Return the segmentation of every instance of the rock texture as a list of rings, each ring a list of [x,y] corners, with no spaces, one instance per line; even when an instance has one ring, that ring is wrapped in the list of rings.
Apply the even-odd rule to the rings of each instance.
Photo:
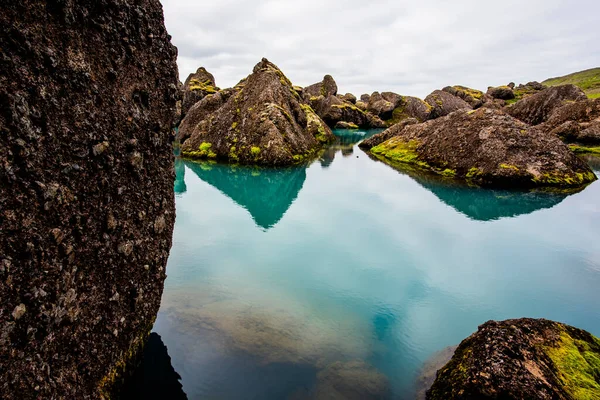
[[[0,224],[0,399],[98,398],[107,394],[119,373],[147,337],[159,307],[174,220],[173,163],[170,131],[175,109],[177,82],[176,52],[164,27],[162,9],[158,0],[73,2],[65,1],[4,0],[0,12]]]
[[[466,102],[474,109],[481,107],[483,104],[483,99],[484,93],[478,90],[469,88],[464,86],[457,85],[453,86],[448,86],[442,89],[445,92],[452,94],[452,95],[460,98]]]
[[[444,91],[436,90],[425,98],[425,102],[429,104],[432,108],[429,115],[433,119],[445,116],[455,111],[464,109],[471,110],[472,108],[469,104],[462,99]]]
[[[450,362],[438,371],[435,381],[427,394],[428,400],[447,399],[530,399],[534,400],[551,399],[563,400],[580,399],[596,399],[600,397],[600,340],[587,332],[567,325],[542,319],[524,319],[500,321],[489,321],[479,327],[478,331],[463,341],[456,350]]]
[[[492,87],[488,88],[487,94],[492,97],[496,99],[506,100],[510,100],[515,98],[515,94],[513,90],[513,87],[506,85],[508,86],[504,86]]]
[[[474,111],[457,111],[445,117],[419,124],[406,126],[390,139],[372,148],[371,153],[393,165],[417,168],[445,176],[466,179],[473,183],[484,186],[530,187],[543,186],[570,187],[579,187],[596,179],[595,175],[585,163],[575,156],[559,138],[545,133],[539,129],[528,125],[498,110],[482,108]]]
[[[554,110],[546,122],[540,125],[540,129],[557,135],[567,142],[576,142],[586,144],[600,144],[600,99],[573,102],[567,104]]]
[[[332,96],[336,96],[338,89],[337,85],[334,79],[331,75],[325,75],[322,82],[319,82],[304,88],[303,92],[310,96],[321,96],[325,97]]]
[[[191,107],[206,96],[215,93],[220,90],[216,86],[214,76],[203,67],[199,67],[195,73],[190,74],[184,83],[182,89],[181,119],[184,118]]]
[[[584,101],[588,98],[583,91],[574,85],[569,84],[559,86],[551,87],[537,93],[524,98],[507,108],[506,111],[514,117],[532,125],[537,125],[547,120],[554,110],[562,106],[568,102],[579,101]]]
[[[198,124],[209,117],[213,113],[223,106],[230,97],[237,92],[235,89],[224,89],[214,94],[210,94],[203,98],[191,107],[187,112],[185,116],[179,125],[176,138],[180,143],[184,143],[192,134]]]
[[[230,97],[215,102],[219,103],[224,102],[221,106],[215,105],[216,110],[204,113],[198,110],[194,111],[194,127],[190,137],[182,145],[182,157],[217,159],[233,163],[265,165],[288,165],[300,162],[314,155],[326,143],[333,141],[334,137],[330,130],[309,105],[305,104],[298,93],[279,68],[267,60],[263,59],[254,68],[253,73],[237,85]]]
[[[384,142],[393,137],[398,135],[406,126],[411,125],[417,124],[420,122],[414,118],[408,118],[379,133],[359,143],[358,147],[368,150]]]

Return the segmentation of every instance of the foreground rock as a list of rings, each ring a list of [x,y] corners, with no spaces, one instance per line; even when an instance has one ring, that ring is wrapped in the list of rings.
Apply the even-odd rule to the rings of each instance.
[[[471,110],[472,108],[469,104],[462,99],[444,91],[436,90],[425,98],[425,102],[431,106],[429,117],[433,119],[445,116],[457,110]]]
[[[547,120],[554,110],[570,102],[579,101],[584,101],[588,98],[583,91],[574,85],[563,85],[561,86],[551,87],[537,93],[524,98],[509,107],[506,108],[506,112],[518,119],[531,125],[537,125]]]
[[[182,89],[182,93],[181,118],[184,118],[190,108],[199,101],[203,99],[207,95],[216,93],[220,88],[216,87],[214,76],[203,67],[199,67],[195,73],[190,74],[184,83]]]
[[[171,44],[163,23],[162,8],[158,0],[73,2],[46,2],[27,0],[5,0],[0,10],[0,60],[0,167],[0,296],[0,399],[77,399],[106,397],[119,375],[141,346],[152,328],[160,303],[174,220],[173,163],[170,130],[175,108],[177,81],[176,50]]]
[[[407,125],[392,138],[374,147],[369,151],[381,159],[393,165],[417,168],[445,176],[465,179],[482,186],[527,187],[545,186],[564,187],[579,187],[596,179],[595,175],[585,163],[575,156],[559,138],[545,133],[509,116],[498,110],[483,108],[473,111],[457,111],[445,117],[419,124]]]
[[[497,322],[490,321],[480,326],[478,331],[463,341],[456,350],[451,360],[438,371],[435,381],[427,394],[428,400],[447,399],[595,399],[600,396],[600,340],[587,332],[567,325],[542,319],[524,319]]]
[[[265,165],[290,165],[314,156],[323,144],[333,141],[334,137],[330,130],[309,105],[303,103],[300,96],[279,68],[264,58],[254,68],[253,73],[237,86],[229,97],[223,96],[214,107],[214,111],[194,113],[193,130],[189,138],[181,145],[182,156],[190,158],[207,159],[217,159],[233,163]],[[208,103],[214,99],[204,99]]]
[[[567,142],[574,142],[591,145],[596,145],[600,144],[600,99],[573,102],[567,104],[554,110],[546,122],[540,125],[540,129],[557,135]]]

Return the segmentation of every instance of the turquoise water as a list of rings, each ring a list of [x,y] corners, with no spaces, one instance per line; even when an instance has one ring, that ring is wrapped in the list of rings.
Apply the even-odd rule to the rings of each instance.
[[[323,379],[323,371],[359,360],[366,366],[345,383],[359,386],[384,374],[389,382],[386,398],[412,398],[421,366],[433,353],[461,341],[486,320],[524,317],[542,317],[573,324],[600,336],[600,183],[596,182],[577,194],[568,195],[483,190],[442,182],[427,176],[401,173],[369,157],[354,144],[370,132],[336,131],[341,139],[310,166],[276,170],[177,161],[176,201],[177,217],[161,308],[154,328],[168,349],[174,369],[181,375],[183,388],[190,399],[293,399],[317,397],[331,388]]]

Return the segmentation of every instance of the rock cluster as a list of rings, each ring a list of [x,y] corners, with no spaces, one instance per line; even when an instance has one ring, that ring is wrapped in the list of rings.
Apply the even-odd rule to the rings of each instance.
[[[222,160],[232,163],[268,165],[288,165],[301,162],[314,155],[324,144],[333,141],[334,137],[330,129],[308,104],[304,103],[297,91],[277,66],[263,58],[254,68],[252,73],[234,88],[207,96],[191,108],[180,126],[180,137],[190,137],[182,143],[181,151],[183,156],[189,158]]]
[[[498,321],[489,321],[479,327],[476,332],[461,342],[450,361],[437,372],[437,377],[425,396],[428,400],[447,399],[540,399],[596,399],[600,394],[600,340],[587,332],[567,325],[547,320],[522,318],[514,320]]]
[[[98,398],[108,395],[112,385],[148,335],[159,308],[174,219],[173,166],[171,129],[177,94],[176,52],[164,27],[162,7],[158,0],[73,2],[65,1],[4,0],[0,9],[0,133],[0,290],[0,398]]]

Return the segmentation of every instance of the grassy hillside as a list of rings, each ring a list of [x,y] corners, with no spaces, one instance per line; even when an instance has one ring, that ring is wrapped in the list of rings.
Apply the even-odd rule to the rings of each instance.
[[[600,68],[594,68],[574,73],[561,77],[547,79],[542,83],[548,86],[555,86],[565,84],[573,84],[581,88],[587,94],[589,98],[600,98]]]

